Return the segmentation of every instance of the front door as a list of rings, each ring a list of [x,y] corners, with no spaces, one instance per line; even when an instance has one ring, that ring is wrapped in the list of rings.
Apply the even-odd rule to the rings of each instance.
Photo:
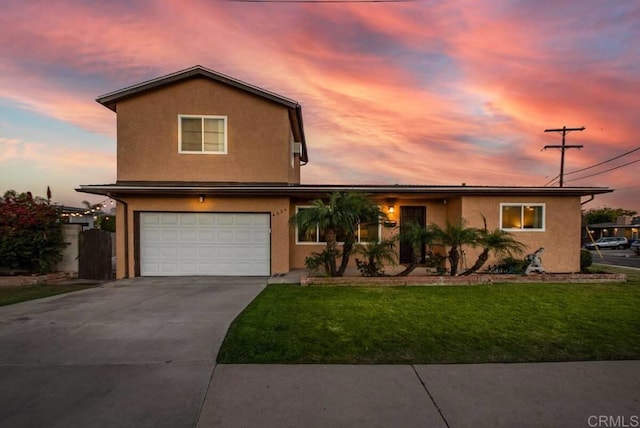
[[[416,223],[423,228],[426,224],[426,206],[400,206],[400,232],[410,224]],[[412,251],[411,244],[404,242],[400,242],[400,263],[410,263],[412,258]],[[425,262],[425,248],[421,248],[420,260],[421,264]]]

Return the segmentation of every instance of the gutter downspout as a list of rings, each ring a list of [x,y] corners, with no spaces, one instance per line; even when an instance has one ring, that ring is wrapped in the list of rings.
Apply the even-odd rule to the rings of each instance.
[[[124,237],[125,259],[125,277],[129,278],[129,240],[128,229],[129,231],[128,222],[128,206],[127,202],[121,199],[115,197],[108,193],[107,192],[107,196],[116,201],[123,204],[124,208]]]
[[[581,206],[584,205],[589,202],[593,201],[595,199],[595,195],[591,194],[589,199],[583,202],[581,202]]]

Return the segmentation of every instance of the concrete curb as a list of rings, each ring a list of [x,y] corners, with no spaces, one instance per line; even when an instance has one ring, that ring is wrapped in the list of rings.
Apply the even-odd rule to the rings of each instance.
[[[447,276],[419,276],[397,277],[341,277],[335,278],[303,276],[300,281],[301,285],[313,285],[318,286],[325,285],[374,286],[439,286],[462,285],[480,285],[504,283],[603,283],[626,282],[627,276],[621,273],[609,274],[573,274],[559,274],[515,275],[475,275],[451,277]]]

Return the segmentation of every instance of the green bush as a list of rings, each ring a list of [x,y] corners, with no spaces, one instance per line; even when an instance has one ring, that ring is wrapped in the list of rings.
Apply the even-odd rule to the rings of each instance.
[[[114,233],[116,230],[116,218],[113,214],[109,216],[105,216],[100,218],[99,224],[99,228],[105,231]]]
[[[314,252],[309,256],[305,257],[305,265],[307,269],[312,275],[317,276],[323,275],[324,276],[329,276],[330,269],[329,265],[332,255],[325,249],[320,252]],[[336,257],[340,256],[339,251]]]
[[[41,198],[34,198],[30,192],[18,194],[14,191],[7,191],[0,201],[0,263],[4,268],[26,270],[31,273],[51,273],[62,258],[62,251],[65,245],[59,212],[55,206],[50,205],[49,201]]]
[[[585,249],[581,249],[580,256],[580,269],[582,273],[588,272],[588,268],[592,265],[592,256],[591,252]]]
[[[501,260],[499,264],[491,266],[489,266],[488,272],[495,274],[524,274],[529,262],[524,259],[519,259],[511,257],[506,257]]]

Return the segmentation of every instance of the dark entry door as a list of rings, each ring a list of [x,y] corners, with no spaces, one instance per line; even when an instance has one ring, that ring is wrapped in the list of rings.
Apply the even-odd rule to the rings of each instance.
[[[400,206],[400,232],[405,228],[410,224],[415,223],[423,227],[426,225],[426,207],[422,206]],[[410,243],[401,242],[400,247],[400,263],[410,263],[412,256],[412,249]],[[421,264],[425,262],[425,248],[421,248],[420,260]]]

